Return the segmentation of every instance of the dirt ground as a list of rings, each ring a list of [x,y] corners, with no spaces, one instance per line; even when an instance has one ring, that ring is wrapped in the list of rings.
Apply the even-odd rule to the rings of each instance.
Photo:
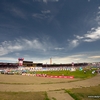
[[[50,99],[51,97],[51,100],[55,100],[52,98],[56,98],[56,100],[73,100],[73,98],[71,98],[67,93],[63,93],[65,92],[61,90],[65,89],[77,88],[86,87],[95,86],[100,84],[100,75],[98,75],[92,78],[86,80],[74,79],[62,79],[56,78],[58,79],[54,78],[39,77],[29,76],[22,76],[18,75],[20,76],[16,75],[18,76],[4,75],[0,75],[0,91],[25,91],[23,92],[32,91],[46,91]],[[60,90],[62,91],[59,91]]]
[[[15,84],[13,83],[18,83],[22,84],[20,83],[29,84],[35,84],[33,85],[38,84],[49,84],[62,83],[66,83],[67,82],[81,80],[79,79],[74,79],[76,78],[70,79],[58,78],[54,78],[40,77],[32,76],[18,75],[0,75],[0,83],[8,83]]]
[[[48,96],[50,99],[51,100],[56,100],[54,99],[59,100],[74,100],[69,94],[64,92],[64,90],[59,90],[61,91],[49,91],[47,92]]]

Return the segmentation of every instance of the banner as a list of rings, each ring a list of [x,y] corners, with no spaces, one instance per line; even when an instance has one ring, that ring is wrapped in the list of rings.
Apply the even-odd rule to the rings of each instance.
[[[68,78],[73,79],[75,77],[73,76],[55,76],[43,74],[37,74],[35,75],[39,77],[43,77],[56,78]]]

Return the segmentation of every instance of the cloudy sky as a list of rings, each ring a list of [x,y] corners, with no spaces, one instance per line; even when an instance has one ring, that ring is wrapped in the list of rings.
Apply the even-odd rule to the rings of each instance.
[[[17,62],[19,57],[20,58],[24,58],[24,60],[32,61],[35,63],[50,63],[50,58],[52,58],[52,63],[70,63],[74,62],[78,63],[83,62],[100,62],[100,0],[0,0],[0,62]]]

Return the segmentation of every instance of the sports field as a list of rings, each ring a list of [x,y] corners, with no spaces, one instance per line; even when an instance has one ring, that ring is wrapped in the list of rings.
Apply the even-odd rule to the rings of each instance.
[[[61,93],[57,92],[56,94],[56,91],[62,90],[66,90],[74,88],[78,88],[94,86],[98,86],[100,83],[100,75],[97,75],[91,78],[83,80],[84,79],[78,78],[71,79],[55,78],[39,77],[34,76],[30,76],[14,75],[5,75],[1,74],[0,77],[0,100],[23,100],[21,99],[28,100],[49,100],[48,97],[50,93],[51,90],[53,94],[51,95],[54,97],[58,97],[60,96],[61,98]],[[64,95],[66,98],[67,93],[65,94]],[[62,100],[64,100],[63,97],[63,95],[62,96]],[[59,100],[60,98],[58,99],[54,99],[56,100]],[[55,100],[53,99],[51,99],[51,100]],[[63,93],[64,93],[63,91],[62,95]],[[70,98],[69,100],[71,100]],[[67,97],[68,99],[68,96]]]

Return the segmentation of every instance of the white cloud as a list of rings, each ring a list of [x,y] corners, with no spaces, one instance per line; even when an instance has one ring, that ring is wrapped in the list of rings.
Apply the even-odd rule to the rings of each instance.
[[[32,14],[33,18],[44,19],[50,18],[50,15],[51,11],[49,10],[42,10],[41,13],[34,13]]]
[[[98,25],[98,27],[94,28],[96,27],[91,28],[91,29],[89,32],[88,30],[86,34],[85,32],[85,34],[81,36],[77,35],[73,35],[76,37],[72,40],[69,40],[69,48],[73,47],[71,48],[73,48],[77,47],[80,43],[85,42],[93,42],[99,40],[100,40],[100,12],[99,10],[96,17],[96,19],[95,19]],[[100,6],[97,8],[100,10]],[[89,1],[91,0],[87,0]]]
[[[91,29],[90,33],[84,35],[84,39],[85,37],[84,41],[88,42],[92,42],[97,40],[100,39],[100,27],[98,27],[98,28],[92,31]]]
[[[78,44],[78,40],[73,40],[71,43],[72,47],[74,47],[78,46],[79,42]]]
[[[14,57],[0,57],[0,62],[7,62],[8,63],[9,62],[14,63],[18,63],[18,58]]]
[[[63,50],[65,48],[61,48],[56,47],[56,48],[53,49],[57,50]]]
[[[96,62],[96,61],[100,62],[100,52],[99,51],[95,51],[93,52],[80,52],[76,54],[73,54],[69,56],[65,55],[67,56],[61,56],[63,57],[59,56],[56,56],[58,57],[54,56],[50,57],[51,56],[47,57],[41,57],[43,58],[39,57],[35,57],[32,55],[26,55],[28,54],[23,55],[24,59],[27,61],[33,61],[35,63],[42,63],[47,64],[45,63],[50,64],[50,58],[52,58],[52,63],[61,64],[62,62],[62,64],[66,63],[64,64],[69,63],[73,63],[71,62],[77,63],[92,62]],[[0,61],[3,62],[1,61],[6,62],[4,61],[9,62],[18,62],[18,58],[19,54],[18,52],[18,56],[8,57],[0,57]]]
[[[100,6],[97,8],[100,9]]]
[[[43,52],[47,50],[45,49],[48,49],[48,44],[50,43],[46,43],[45,41],[40,42],[38,39],[29,40],[27,39],[21,39],[19,40],[18,38],[17,40],[11,41],[5,41],[1,43],[0,48],[0,56],[5,55],[12,52],[26,50],[31,50],[29,49],[36,50],[42,50]]]
[[[41,43],[36,39],[29,41],[31,40],[23,39],[23,42],[25,42],[25,45],[29,47],[28,48],[41,49],[43,49],[44,45]]]
[[[16,56],[20,56],[20,53],[15,53]]]
[[[79,40],[85,38],[82,36],[75,35],[76,38],[79,39]]]
[[[4,55],[14,51],[18,51],[23,49],[23,47],[24,46],[20,45],[21,44],[16,41],[15,43],[14,43],[10,41],[5,41],[1,43],[0,48],[0,55]]]
[[[100,15],[98,15],[95,20],[98,22],[99,20],[100,22]],[[98,13],[99,13],[99,12],[98,11]]]
[[[8,53],[8,49],[7,51],[4,47],[0,46],[0,56],[4,55]]]
[[[58,2],[60,0],[43,0],[44,3],[51,2]]]
[[[100,10],[97,14],[99,15],[100,14]]]
[[[83,53],[78,53],[80,54],[76,54],[69,56],[72,58],[76,58],[79,57],[77,58],[82,57],[87,55]]]
[[[99,12],[98,10],[97,15],[95,19],[97,22],[99,26],[100,24],[100,5],[98,8]]]
[[[100,27],[96,28],[91,28],[91,30],[87,32],[88,33],[83,35],[83,36],[74,35],[76,38],[77,39],[69,40],[69,48],[74,48],[78,46],[81,42],[92,42],[96,41],[100,39]]]
[[[82,61],[87,62],[89,61],[87,57],[89,55],[80,54],[76,54],[74,55],[62,57],[57,56],[59,57],[52,57],[52,63],[59,64],[63,63],[61,64],[73,63],[71,62],[78,63],[82,63],[84,62]],[[41,62],[46,63],[46,61],[49,65],[50,63],[50,59],[43,59],[45,60],[40,60]],[[84,59],[85,57],[85,61]],[[89,54],[89,53],[88,52],[88,54]]]
[[[75,39],[71,41],[69,39],[69,44],[68,49],[72,49],[78,46],[79,44],[79,40],[77,39]]]
[[[81,52],[77,54],[69,55],[71,56],[61,57],[55,57],[51,59],[53,59],[52,62],[55,63],[70,63],[74,62],[75,63],[79,63],[90,62],[99,61],[100,57],[100,52],[98,52],[94,51],[96,52]],[[48,58],[48,64],[50,60]],[[96,57],[96,53],[99,55],[97,56]]]
[[[99,40],[100,40],[100,27],[96,28],[91,28],[91,30],[87,32],[87,34],[82,35],[84,36],[74,35],[76,38],[72,40],[68,40],[69,43],[68,50],[72,49],[78,46],[79,45],[81,44],[79,43],[86,42],[93,42]]]
[[[44,3],[47,3],[48,0],[43,0]]]
[[[96,59],[100,59],[100,56],[91,56],[89,57],[88,58]]]

